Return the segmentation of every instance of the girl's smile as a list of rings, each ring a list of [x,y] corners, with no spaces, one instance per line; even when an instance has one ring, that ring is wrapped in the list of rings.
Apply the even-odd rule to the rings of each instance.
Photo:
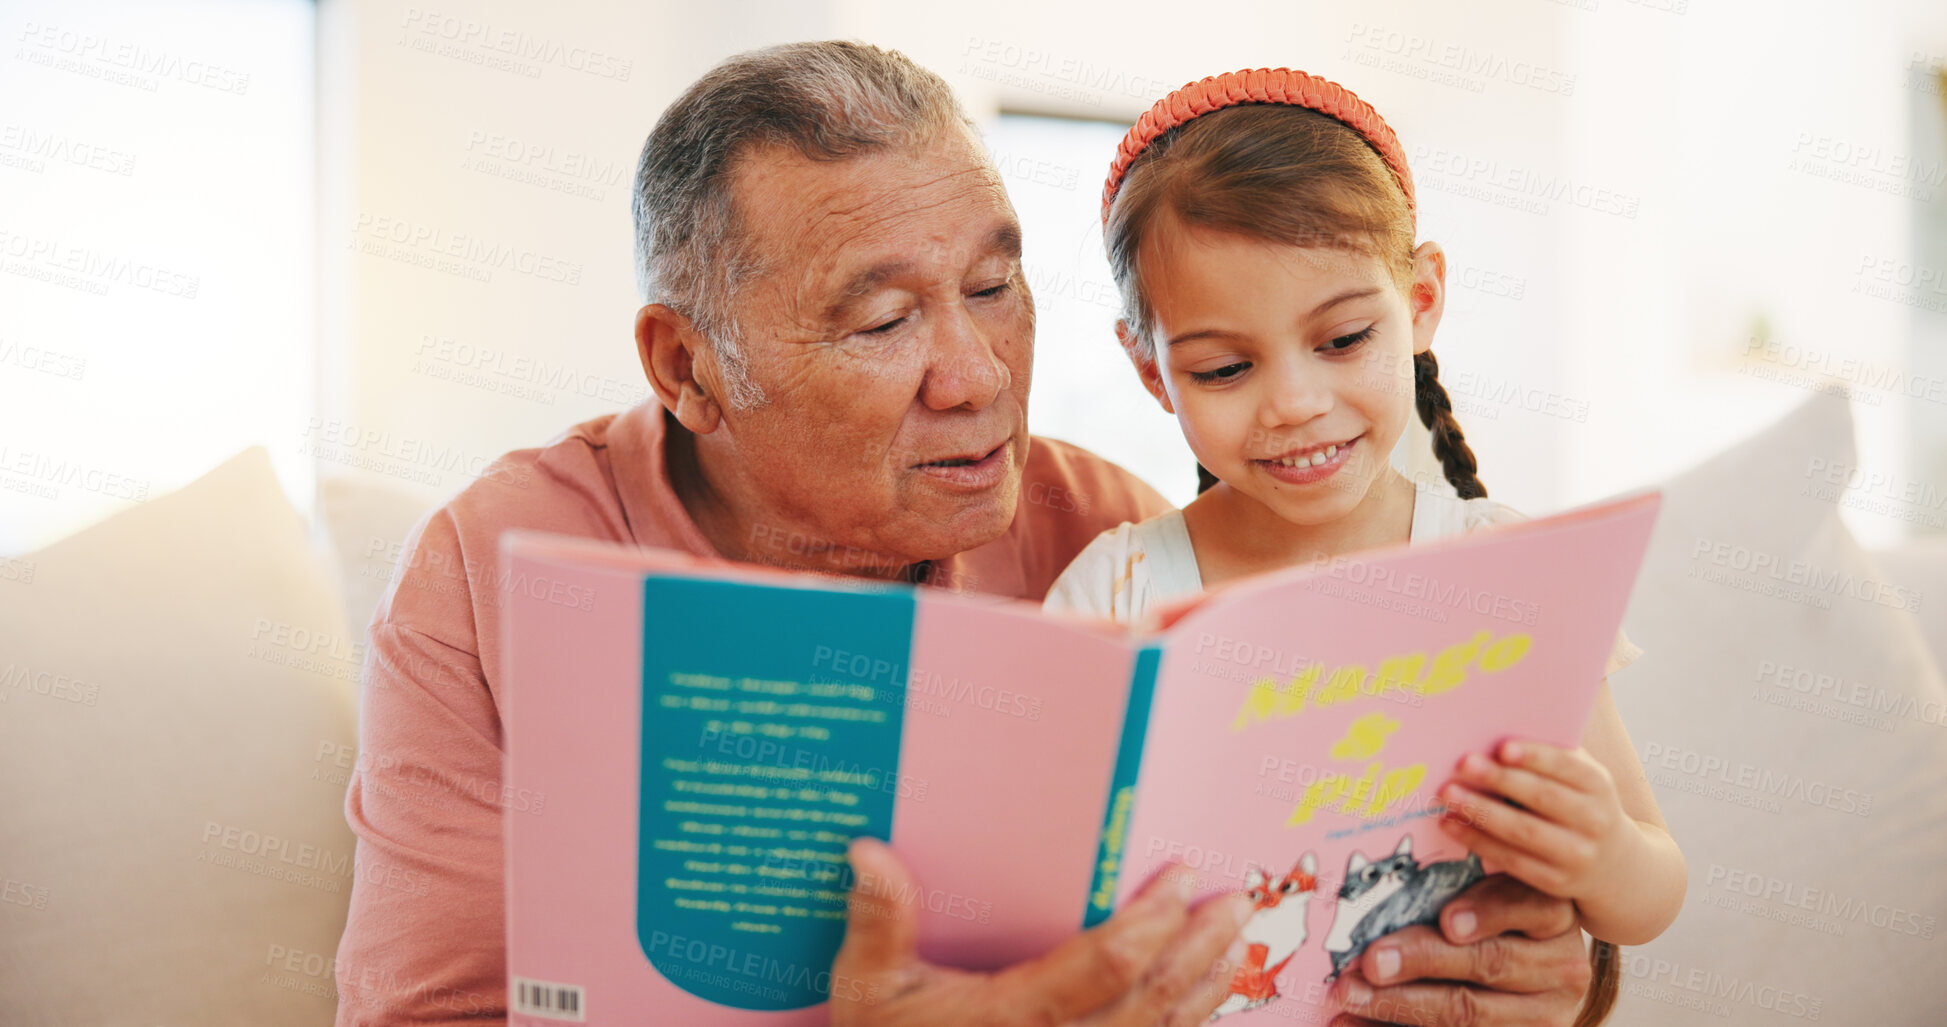
[[[1353,448],[1364,434],[1343,442],[1299,449],[1277,458],[1253,460],[1255,465],[1269,475],[1286,484],[1302,485],[1320,481],[1336,473],[1347,461]]]

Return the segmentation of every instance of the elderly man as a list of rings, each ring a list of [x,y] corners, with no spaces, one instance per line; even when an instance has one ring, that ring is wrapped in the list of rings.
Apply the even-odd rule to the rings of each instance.
[[[635,338],[656,402],[580,424],[540,448],[516,451],[417,527],[374,623],[363,696],[360,762],[347,791],[346,816],[359,837],[351,912],[337,960],[341,1025],[505,1021],[506,1005],[502,861],[501,745],[497,541],[507,528],[531,528],[736,559],[1039,599],[1072,556],[1100,530],[1164,510],[1160,496],[1124,471],[1072,446],[1028,435],[1026,417],[1035,315],[1020,264],[1020,229],[993,165],[944,82],[897,54],[847,42],[782,46],[733,57],[702,77],[663,114],[641,153],[635,198],[641,307]],[[860,841],[850,855],[862,879],[834,974],[862,984],[832,1006],[833,1021],[854,1024],[1201,1022],[1224,996],[1223,955],[1243,917],[1241,895],[1192,907],[1168,874],[1104,924],[1027,963],[985,974],[927,965],[916,955],[912,879],[884,845]],[[1342,984],[1346,1023],[1569,1023],[1590,978],[1571,906],[1497,876],[1449,906],[1439,932],[1415,927],[1372,946]]]

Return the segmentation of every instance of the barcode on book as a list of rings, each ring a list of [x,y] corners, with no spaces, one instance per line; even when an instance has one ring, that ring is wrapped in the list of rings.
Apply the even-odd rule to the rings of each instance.
[[[540,981],[514,976],[512,980],[514,995],[513,1011],[517,1013],[579,1023],[585,1021],[583,989],[579,986]]]

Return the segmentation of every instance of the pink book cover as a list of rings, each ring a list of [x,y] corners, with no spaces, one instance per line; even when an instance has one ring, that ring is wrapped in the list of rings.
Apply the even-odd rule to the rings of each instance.
[[[1231,1023],[1328,1020],[1327,982],[1376,936],[1435,917],[1445,900],[1491,871],[1436,829],[1436,792],[1462,757],[1512,737],[1578,745],[1662,499],[1652,490],[1559,514],[1414,546],[1399,545],[1238,581],[1170,612],[1159,629],[1134,632],[1041,612],[1037,604],[743,567],[668,553],[516,531],[503,539],[505,783],[540,799],[506,815],[510,1024],[822,1024],[836,983],[828,971],[844,931],[847,843],[861,833],[887,840],[919,879],[920,954],[937,963],[988,970],[1034,956],[1104,919],[1168,861],[1196,866],[1209,893],[1248,889],[1260,907],[1243,931],[1252,953],[1215,1018]]]

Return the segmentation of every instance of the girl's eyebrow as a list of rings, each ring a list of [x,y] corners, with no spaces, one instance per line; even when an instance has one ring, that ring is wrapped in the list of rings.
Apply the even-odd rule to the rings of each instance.
[[[1382,290],[1376,286],[1368,286],[1363,288],[1350,290],[1320,304],[1313,310],[1311,316],[1316,317],[1338,304],[1379,294]]]
[[[1239,333],[1223,329],[1204,329],[1182,333],[1168,340],[1165,348],[1172,347],[1178,344],[1201,338],[1239,338]]]
[[[1346,291],[1318,305],[1311,313],[1310,318],[1316,318],[1338,304],[1379,294],[1382,290],[1375,285]],[[1239,333],[1223,329],[1204,329],[1182,333],[1172,338],[1167,342],[1166,347],[1172,347],[1180,343],[1202,338],[1237,338]]]

